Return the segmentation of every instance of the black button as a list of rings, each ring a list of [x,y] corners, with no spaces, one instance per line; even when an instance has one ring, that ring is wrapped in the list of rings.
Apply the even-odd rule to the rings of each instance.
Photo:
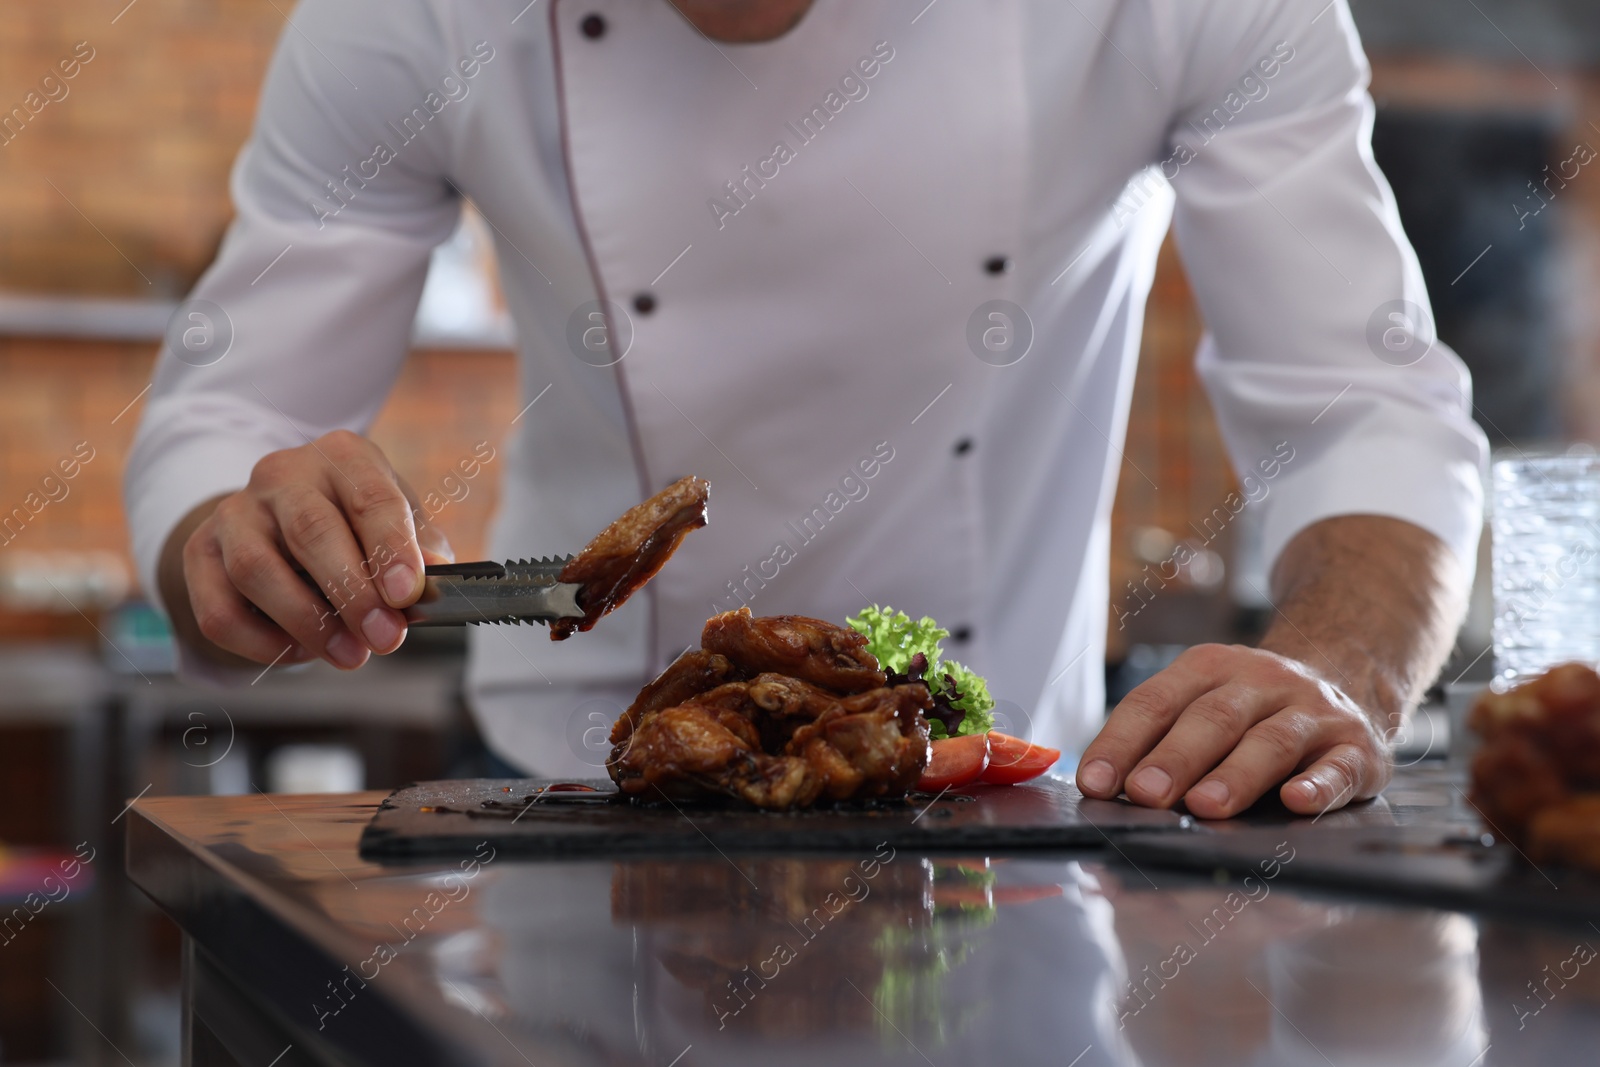
[[[635,311],[642,315],[651,315],[657,306],[656,298],[650,292],[641,292],[635,296],[632,303]]]
[[[592,40],[602,38],[607,31],[608,26],[605,18],[597,14],[590,14],[583,19],[580,24],[580,29],[584,36]]]
[[[954,453],[959,456],[965,455],[971,451],[974,446],[973,440],[967,436],[957,441],[954,446]]]
[[[970,627],[966,626],[959,626],[951,631],[951,640],[959,644],[968,644],[972,639],[972,631]]]
[[[1011,262],[1008,257],[996,255],[989,258],[985,261],[984,268],[990,275],[999,275],[1008,272],[1011,266]]]

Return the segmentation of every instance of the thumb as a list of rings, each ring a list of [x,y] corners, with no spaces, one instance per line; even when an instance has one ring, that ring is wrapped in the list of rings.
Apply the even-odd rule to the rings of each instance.
[[[1357,800],[1367,799],[1377,794],[1386,783],[1387,775],[1382,768],[1374,767],[1375,761],[1370,754],[1355,744],[1341,744],[1333,747],[1315,761],[1311,766],[1282,786],[1280,796],[1285,805],[1297,814],[1318,816]]]

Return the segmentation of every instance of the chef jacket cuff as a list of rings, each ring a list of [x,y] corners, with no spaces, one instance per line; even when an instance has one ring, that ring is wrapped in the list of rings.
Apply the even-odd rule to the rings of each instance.
[[[1415,436],[1367,435],[1340,440],[1339,445],[1284,476],[1274,487],[1265,510],[1262,548],[1269,572],[1284,548],[1300,531],[1321,520],[1344,515],[1379,515],[1407,521],[1435,535],[1453,550],[1469,582],[1477,562],[1477,547],[1483,524],[1483,475],[1476,461],[1442,452],[1431,455]]]
[[[147,463],[131,467],[125,495],[137,574],[145,595],[170,618],[170,613],[162,600],[157,574],[162,548],[179,522],[197,506],[213,497],[238,490],[248,482],[253,467],[264,452],[261,442],[238,437],[204,435],[180,443],[162,442],[160,456]],[[244,668],[229,668],[210,662],[175,638],[177,673],[181,678],[231,686],[252,680],[259,672]]]
[[[216,496],[236,491],[247,485],[252,469],[264,453],[262,443],[237,437],[205,435],[181,443],[163,442],[160,456],[138,467],[126,484],[125,495],[137,573],[145,594],[165,611],[156,577],[162,548],[176,525],[198,505]]]

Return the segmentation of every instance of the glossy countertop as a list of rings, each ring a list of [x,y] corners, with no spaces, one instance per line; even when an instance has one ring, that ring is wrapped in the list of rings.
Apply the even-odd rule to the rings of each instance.
[[[595,862],[514,862],[484,845],[473,858],[387,867],[359,859],[356,841],[382,794],[140,799],[130,811],[129,874],[242,989],[326,1059],[363,1063],[623,1064],[668,1067],[763,1064],[973,1064],[1461,1067],[1600,1063],[1600,927],[1474,915],[1304,887],[1279,876],[1294,846],[1275,847],[1243,881],[1186,875],[1126,861],[1115,848],[1005,857],[921,855],[885,848],[838,856],[769,855]],[[1356,820],[1383,815],[1382,798]]]

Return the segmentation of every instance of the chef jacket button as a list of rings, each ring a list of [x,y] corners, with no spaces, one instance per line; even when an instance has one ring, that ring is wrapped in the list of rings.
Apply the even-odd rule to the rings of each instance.
[[[997,255],[987,259],[984,264],[985,271],[992,275],[998,275],[1006,273],[1010,270],[1011,262],[1007,256]]]
[[[965,626],[959,626],[952,630],[950,636],[952,641],[956,643],[965,645],[971,641],[973,636],[971,627]]]
[[[581,20],[580,29],[583,35],[592,40],[598,39],[604,36],[608,28],[607,21],[603,16],[596,14],[590,14]]]
[[[648,316],[653,313],[657,305],[656,298],[650,292],[642,292],[635,295],[632,302],[634,310],[640,314]]]
[[[962,456],[967,454],[973,449],[974,445],[972,438],[968,437],[963,437],[956,442],[953,449],[954,453],[958,456]]]

